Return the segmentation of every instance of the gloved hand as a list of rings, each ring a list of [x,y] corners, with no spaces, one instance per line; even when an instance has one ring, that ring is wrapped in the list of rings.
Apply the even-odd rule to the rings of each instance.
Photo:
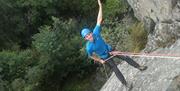
[[[100,62],[100,63],[104,64],[105,62],[105,61],[101,59]]]

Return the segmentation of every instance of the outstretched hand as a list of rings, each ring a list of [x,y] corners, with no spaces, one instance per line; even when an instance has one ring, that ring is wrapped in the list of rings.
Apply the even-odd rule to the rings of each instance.
[[[101,59],[100,62],[100,63],[105,64],[105,61]]]

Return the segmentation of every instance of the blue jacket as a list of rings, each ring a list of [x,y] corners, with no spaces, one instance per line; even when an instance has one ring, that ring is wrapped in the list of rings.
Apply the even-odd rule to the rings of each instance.
[[[101,33],[101,26],[100,25],[96,25],[96,26],[93,30],[93,40],[94,38],[93,42],[88,41],[86,44],[86,50],[88,54],[88,56],[92,56],[93,53],[96,53],[100,58],[105,59],[109,57],[109,52],[112,51],[112,47],[106,43],[104,41],[101,36],[100,31]]]

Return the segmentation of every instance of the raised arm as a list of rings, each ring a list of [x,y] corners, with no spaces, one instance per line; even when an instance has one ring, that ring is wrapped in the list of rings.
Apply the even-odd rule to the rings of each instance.
[[[99,10],[97,20],[97,24],[100,25],[101,25],[102,19],[102,5],[100,0],[98,0]]]

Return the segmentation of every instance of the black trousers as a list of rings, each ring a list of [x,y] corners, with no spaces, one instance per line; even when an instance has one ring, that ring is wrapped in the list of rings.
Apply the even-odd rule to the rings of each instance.
[[[115,74],[120,81],[123,83],[121,84],[127,85],[127,83],[123,75],[118,68],[113,59],[111,59],[106,62],[106,63],[109,67],[110,65],[110,67],[115,73]],[[132,66],[136,68],[140,67],[140,65],[134,61],[134,60],[127,56],[116,56],[116,57],[121,59],[125,61]]]

